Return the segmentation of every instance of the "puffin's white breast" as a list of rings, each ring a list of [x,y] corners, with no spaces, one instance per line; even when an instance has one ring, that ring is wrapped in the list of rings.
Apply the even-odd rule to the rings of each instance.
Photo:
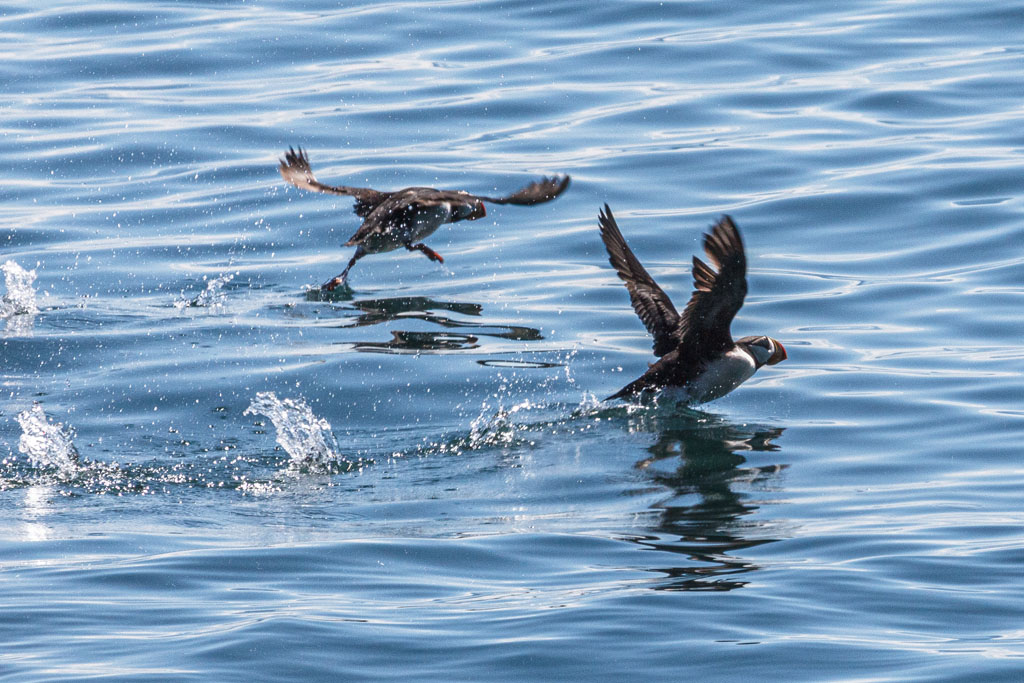
[[[420,241],[431,235],[441,225],[449,221],[450,215],[450,205],[446,202],[430,207],[425,207],[418,211],[410,232],[409,241]]]
[[[727,394],[739,386],[753,375],[757,369],[750,354],[739,348],[734,348],[709,364],[701,375],[687,385],[686,390],[691,403],[702,403],[714,400]]]

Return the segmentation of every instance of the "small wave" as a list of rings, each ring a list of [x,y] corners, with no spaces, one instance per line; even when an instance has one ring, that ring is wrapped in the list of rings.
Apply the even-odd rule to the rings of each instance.
[[[272,392],[259,392],[242,415],[263,414],[270,419],[276,430],[276,441],[289,455],[294,465],[308,464],[327,465],[341,459],[336,450],[328,444],[336,444],[330,425],[325,419],[316,416],[302,398],[294,399],[290,398],[280,399]]]
[[[16,417],[23,432],[19,441],[19,451],[27,455],[33,466],[58,468],[62,473],[72,473],[78,470],[79,454],[73,443],[73,433],[61,423],[51,422],[40,404],[35,404],[29,409],[21,412]]]
[[[8,260],[0,268],[4,273],[5,283],[7,291],[0,299],[0,318],[9,318],[16,315],[33,315],[39,312],[36,300],[36,295],[33,285],[36,275],[35,270],[26,270],[13,260]]]
[[[233,279],[234,274],[227,274],[208,280],[206,284],[206,288],[197,295],[191,298],[186,297],[174,302],[174,306],[180,310],[187,308],[214,308],[223,306],[226,300],[226,295],[224,291],[224,286]]]

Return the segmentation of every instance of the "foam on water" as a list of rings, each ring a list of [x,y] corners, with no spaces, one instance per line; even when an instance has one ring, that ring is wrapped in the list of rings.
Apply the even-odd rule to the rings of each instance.
[[[329,422],[315,415],[303,398],[291,398],[279,399],[274,392],[259,392],[243,413],[244,415],[263,414],[270,419],[276,430],[276,441],[289,455],[294,465],[312,464],[317,465],[326,465],[341,459],[331,444],[336,444]]]
[[[56,468],[66,474],[77,471],[79,460],[79,453],[74,445],[72,432],[62,424],[50,421],[41,405],[37,404],[18,414],[17,419],[23,432],[19,440],[19,451],[27,455],[34,466]]]

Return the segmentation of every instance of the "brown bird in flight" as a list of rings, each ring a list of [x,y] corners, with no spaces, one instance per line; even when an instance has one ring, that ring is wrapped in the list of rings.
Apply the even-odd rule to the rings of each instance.
[[[325,185],[316,179],[310,166],[308,157],[301,147],[296,151],[291,148],[280,162],[280,172],[285,181],[299,188],[318,192],[355,197],[354,212],[365,220],[344,246],[356,246],[356,251],[342,273],[323,284],[321,289],[329,291],[345,283],[352,266],[364,255],[391,251],[403,247],[410,251],[420,251],[433,261],[443,262],[442,256],[421,242],[443,224],[478,219],[486,215],[484,203],[522,205],[533,205],[549,201],[563,193],[570,183],[569,176],[543,178],[508,196],[496,198],[470,194],[463,191],[444,190],[422,187],[411,187],[391,192],[386,192],[365,188]]]

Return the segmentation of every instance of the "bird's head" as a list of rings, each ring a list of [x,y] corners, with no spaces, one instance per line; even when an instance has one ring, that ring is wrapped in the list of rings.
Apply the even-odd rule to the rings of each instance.
[[[772,338],[765,336],[758,336],[756,337],[747,337],[737,341],[738,344],[743,344],[750,351],[755,361],[756,366],[760,367],[764,365],[774,365],[788,358],[787,353],[783,345],[778,341]]]
[[[452,206],[451,211],[451,222],[463,220],[475,220],[486,216],[486,210],[483,202],[478,200],[474,200],[466,203],[462,203]]]

